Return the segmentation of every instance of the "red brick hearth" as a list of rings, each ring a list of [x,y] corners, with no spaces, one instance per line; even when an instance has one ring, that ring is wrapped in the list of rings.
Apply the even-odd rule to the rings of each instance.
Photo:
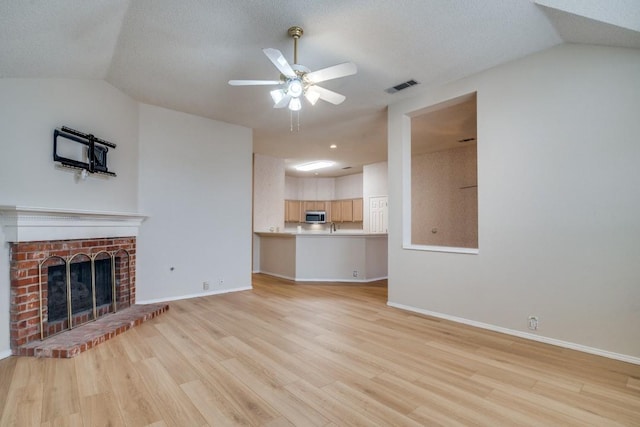
[[[118,237],[110,238],[21,242],[11,243],[10,264],[11,297],[10,308],[10,336],[12,352],[16,355],[54,357],[72,357],[130,328],[162,313],[168,309],[167,304],[135,305],[135,271],[136,237]],[[103,299],[93,305],[90,299],[101,295]],[[68,276],[72,285],[66,286]],[[100,282],[98,275],[105,278]]]
[[[19,347],[13,354],[23,356],[62,358],[71,358],[104,342],[134,327],[163,313],[169,309],[168,304],[158,304],[134,305],[119,312],[102,317],[97,320],[53,336],[43,341],[37,340]]]

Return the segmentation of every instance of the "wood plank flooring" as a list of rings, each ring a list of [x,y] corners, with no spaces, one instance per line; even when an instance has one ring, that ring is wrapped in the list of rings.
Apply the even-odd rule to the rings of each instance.
[[[298,284],[262,275],[254,275],[254,290],[171,302],[169,312],[72,359],[8,358],[0,361],[0,426],[221,426],[230,425],[291,426],[438,426],[521,426],[533,425],[556,426],[640,426],[640,366],[481,330],[388,307],[385,282],[364,285],[342,284]]]

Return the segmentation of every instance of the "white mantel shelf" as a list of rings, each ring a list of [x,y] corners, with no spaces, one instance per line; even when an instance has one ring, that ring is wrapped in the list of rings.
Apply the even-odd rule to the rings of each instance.
[[[5,237],[5,241],[12,242],[82,239],[109,237],[137,237],[139,228],[147,217],[141,214],[133,213],[61,209],[51,208],[0,205],[0,224]]]

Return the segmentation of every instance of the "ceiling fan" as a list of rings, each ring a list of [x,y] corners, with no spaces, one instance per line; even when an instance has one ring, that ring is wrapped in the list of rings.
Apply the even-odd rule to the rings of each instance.
[[[297,63],[297,41],[303,34],[303,29],[297,25],[288,29],[288,34],[294,39],[294,64],[290,65],[279,50],[272,48],[266,48],[262,50],[268,58],[281,73],[280,80],[230,80],[228,85],[237,86],[264,85],[279,85],[280,87],[270,92],[272,98],[274,102],[274,108],[282,108],[287,107],[292,111],[299,111],[302,106],[300,98],[304,96],[313,106],[320,99],[337,105],[343,102],[347,97],[317,85],[322,82],[355,74],[358,70],[355,64],[347,62],[321,69],[313,72],[306,67]]]

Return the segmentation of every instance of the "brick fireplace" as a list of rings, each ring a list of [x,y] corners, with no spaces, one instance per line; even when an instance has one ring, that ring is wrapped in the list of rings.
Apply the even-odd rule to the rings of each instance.
[[[1,260],[9,265],[10,295],[10,342],[13,355],[57,357],[72,357],[126,330],[167,310],[167,304],[136,305],[136,241],[138,229],[145,217],[137,214],[59,210],[10,206],[0,206],[0,224],[10,248],[10,260]]]
[[[10,278],[11,284],[10,327],[12,348],[19,348],[32,341],[44,339],[61,332],[97,319],[109,313],[116,312],[131,306],[135,301],[135,237],[107,238],[26,242],[15,242],[10,244]],[[80,270],[83,264],[90,264],[92,260],[100,259],[113,264],[115,275],[115,299],[112,294],[108,304],[103,303],[93,309],[92,288],[96,286],[89,274],[80,280],[70,278],[68,291],[66,269],[68,263],[69,276],[74,276],[74,270]],[[60,315],[52,316],[52,304],[54,297],[52,276],[49,270],[62,270],[60,276],[62,285],[54,292],[63,296],[59,303],[62,307]],[[85,296],[90,305],[73,303],[68,307],[68,301],[77,301],[80,296]]]

